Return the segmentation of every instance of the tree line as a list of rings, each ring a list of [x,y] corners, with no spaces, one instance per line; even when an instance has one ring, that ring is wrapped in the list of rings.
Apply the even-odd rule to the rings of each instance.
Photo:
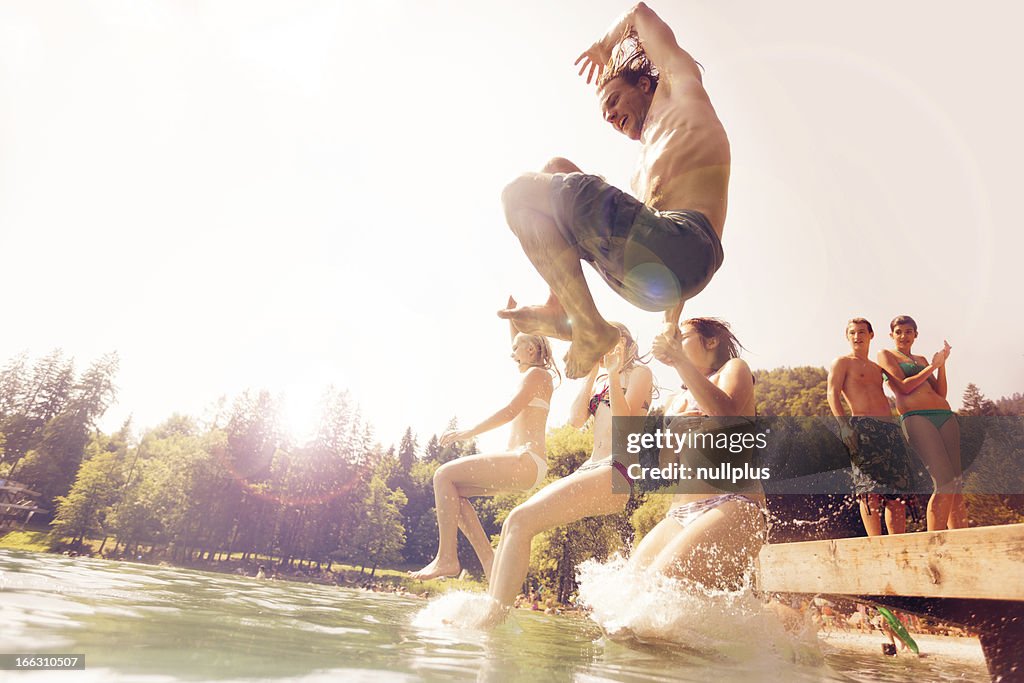
[[[97,429],[96,422],[115,398],[116,354],[107,355],[77,374],[72,360],[55,351],[31,365],[25,355],[14,358],[0,370],[0,477],[20,481],[41,492],[39,504],[52,511],[53,536],[81,543],[86,539],[100,539],[102,552],[185,564],[236,557],[273,556],[286,568],[298,566],[331,569],[335,562],[349,563],[373,573],[380,566],[418,567],[430,560],[438,544],[432,480],[438,466],[476,450],[475,442],[442,449],[436,434],[421,445],[410,427],[396,446],[382,447],[349,392],[330,388],[321,399],[319,426],[310,441],[296,445],[282,428],[278,401],[265,391],[244,392],[206,421],[178,414],[136,437],[128,423],[110,435]],[[659,521],[669,497],[641,494],[631,515],[586,520],[539,535],[532,547],[530,581],[564,601],[575,591],[575,568],[585,558],[603,559],[625,547]],[[757,371],[755,390],[759,414],[775,416],[828,416],[825,368],[802,367]],[[568,475],[588,457],[593,443],[589,429],[551,428],[548,436],[549,480]],[[510,510],[526,498],[523,492],[473,500],[486,532],[495,537]],[[1021,414],[1024,398],[1019,394],[991,402],[970,384],[961,414]],[[1020,429],[982,438],[989,449],[1020,448]],[[480,573],[474,553],[460,536],[459,556],[464,568]],[[1012,505],[1004,505],[995,516],[998,521],[1016,521]]]

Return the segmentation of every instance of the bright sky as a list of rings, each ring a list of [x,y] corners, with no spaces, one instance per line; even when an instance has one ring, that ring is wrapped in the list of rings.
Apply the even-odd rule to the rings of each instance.
[[[59,346],[83,366],[110,349],[120,352],[119,398],[102,425],[113,430],[131,413],[137,428],[153,426],[176,412],[203,415],[218,397],[264,387],[287,399],[289,426],[300,433],[312,427],[320,395],[328,385],[350,389],[383,443],[396,442],[407,424],[425,441],[455,414],[468,426],[505,404],[519,378],[509,357],[507,327],[493,315],[511,292],[522,302],[540,302],[547,292],[503,222],[499,198],[504,183],[558,154],[627,188],[638,147],[601,121],[593,91],[577,75],[572,63],[627,6],[606,0],[483,2],[151,1],[5,1],[0,7],[0,283],[6,293],[0,362],[26,350],[35,358]],[[723,268],[685,313],[730,319],[754,368],[827,364],[845,351],[844,322],[855,314],[870,318],[879,332],[874,350],[889,342],[886,322],[897,314],[912,314],[922,328],[916,351],[928,354],[950,340],[950,395],[955,408],[971,380],[992,398],[1024,390],[1024,319],[1017,297],[1024,240],[1019,212],[1024,106],[1019,86],[1021,10],[1011,4],[870,0],[853,5],[791,0],[771,2],[651,1],[681,42],[706,68],[705,84],[731,138],[734,161]],[[628,324],[648,348],[659,317],[627,306],[595,277],[590,279],[603,314]],[[562,422],[577,385],[566,381],[556,393],[551,425]],[[654,364],[664,386],[678,385],[670,370]],[[504,431],[483,438],[484,447],[500,447]]]

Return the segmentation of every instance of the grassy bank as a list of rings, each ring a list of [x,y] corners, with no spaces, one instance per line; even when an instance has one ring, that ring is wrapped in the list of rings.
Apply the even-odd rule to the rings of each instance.
[[[44,531],[21,531],[15,530],[7,533],[6,535],[0,536],[0,548],[7,548],[21,550],[40,552],[50,552],[51,539],[48,532]]]

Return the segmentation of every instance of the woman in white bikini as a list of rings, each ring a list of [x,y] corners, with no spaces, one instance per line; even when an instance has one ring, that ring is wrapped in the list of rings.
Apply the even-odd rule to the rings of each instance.
[[[630,557],[631,565],[640,569],[691,580],[710,588],[722,589],[735,588],[742,584],[766,536],[765,497],[760,481],[739,482],[727,492],[716,488],[713,481],[699,481],[687,480],[686,493],[675,494],[665,518],[643,538]],[[680,323],[680,334],[664,334],[655,339],[652,350],[656,359],[674,368],[683,382],[684,390],[666,404],[665,417],[681,416],[670,423],[674,433],[699,426],[702,417],[745,417],[752,421],[755,414],[754,379],[748,364],[738,357],[741,346],[725,322],[711,318],[694,318]],[[693,468],[709,465],[698,452],[683,450],[677,454],[672,449],[670,458],[678,458],[678,464]],[[666,466],[668,453],[663,450],[661,466]]]
[[[651,370],[640,362],[637,346],[630,333],[624,326],[616,324],[620,331],[620,341],[613,350],[604,356],[601,363],[607,370],[607,386],[593,394],[593,388],[601,368],[595,366],[588,375],[572,408],[570,424],[578,428],[583,426],[592,414],[594,443],[591,457],[572,474],[551,483],[511,511],[503,526],[488,591],[494,601],[487,621],[494,622],[500,620],[521,589],[528,571],[531,542],[536,534],[586,518],[622,513],[631,497],[633,484],[624,465],[612,459],[612,416],[645,416],[650,406],[653,381]],[[616,492],[615,478],[628,485],[628,491]]]
[[[512,324],[512,358],[518,365],[522,380],[510,402],[492,415],[470,429],[449,431],[441,436],[440,445],[444,448],[512,422],[507,450],[501,453],[468,455],[442,465],[435,473],[433,483],[439,538],[437,555],[427,566],[410,574],[412,578],[423,580],[441,576],[456,576],[461,570],[457,554],[457,531],[461,529],[474,549],[486,574],[490,575],[494,552],[476,513],[468,498],[510,491],[525,491],[539,486],[547,472],[545,437],[546,424],[553,387],[553,374],[560,375],[553,362],[550,345],[544,337],[519,333]],[[516,304],[510,297],[510,307]]]

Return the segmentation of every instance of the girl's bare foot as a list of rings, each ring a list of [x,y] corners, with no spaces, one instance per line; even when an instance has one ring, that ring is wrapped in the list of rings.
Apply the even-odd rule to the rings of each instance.
[[[441,577],[450,577],[457,576],[462,571],[457,559],[453,562],[442,563],[436,558],[423,568],[414,572],[409,572],[409,576],[414,579],[421,580],[426,580]]]

